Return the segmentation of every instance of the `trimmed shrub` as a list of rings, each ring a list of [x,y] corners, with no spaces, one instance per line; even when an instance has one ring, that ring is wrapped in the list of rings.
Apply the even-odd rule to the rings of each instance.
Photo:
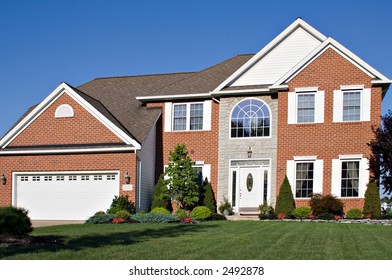
[[[349,210],[348,210],[346,214],[346,218],[349,219],[359,219],[363,218],[363,214],[361,209],[357,208],[353,208]]]
[[[205,220],[209,218],[212,214],[209,208],[208,208],[204,206],[197,206],[191,211],[190,216],[195,219],[200,220]]]
[[[295,208],[295,203],[290,183],[289,182],[287,176],[285,176],[284,180],[280,188],[279,194],[277,198],[275,209],[275,213],[279,215],[280,214],[285,214],[287,218],[288,218],[292,217],[292,213]]]
[[[320,194],[314,194],[311,199],[310,202],[310,206],[313,213],[313,214],[317,216],[317,218],[320,218],[320,215],[325,213],[332,214],[332,216],[337,215],[339,216],[343,214],[343,202],[338,199],[334,196],[329,194],[324,196]]]
[[[88,224],[97,224],[110,223],[115,216],[116,215],[110,214],[98,214],[100,215],[95,215],[89,218],[85,223]]]
[[[275,215],[273,207],[268,205],[265,201],[263,204],[259,206],[259,210],[260,212],[259,216],[260,220],[269,219],[274,219],[275,217]]]
[[[155,208],[160,207],[171,210],[171,200],[169,192],[169,190],[166,185],[164,179],[163,175],[161,174],[156,185],[155,186],[153,190],[151,209]]]
[[[135,211],[135,206],[133,202],[129,200],[128,194],[124,196],[122,195],[120,196],[115,196],[111,204],[110,209],[107,210],[107,214],[115,214],[119,211],[124,210],[129,212],[130,213],[134,213]]]
[[[334,214],[330,213],[323,212],[325,213],[319,213],[321,214],[317,215],[317,219],[324,220],[330,220],[334,219]]]
[[[152,213],[147,213],[145,214],[135,214],[131,216],[131,219],[137,221],[141,223],[167,223],[174,222],[178,221],[178,217],[176,215],[172,214]]]
[[[181,220],[188,216],[186,210],[182,209],[178,209],[175,214],[176,214],[179,220]]]
[[[115,215],[116,218],[120,218],[124,219],[124,220],[129,218],[130,217],[130,213],[128,211],[124,210],[119,210],[121,211],[118,211]]]
[[[305,219],[309,217],[311,213],[311,208],[307,206],[302,206],[295,209],[294,209],[293,213],[294,217],[298,218],[299,219]]]
[[[153,208],[151,211],[151,213],[159,213],[166,214],[170,214],[170,211],[162,207],[155,207],[157,208]]]
[[[103,211],[99,211],[95,213],[94,216],[98,215],[107,214]]]
[[[212,220],[227,220],[227,218],[223,215],[216,213],[212,213],[211,217],[209,218]]]
[[[384,212],[386,213],[383,213],[382,218],[385,219],[392,219],[392,209],[388,209]]]
[[[22,208],[12,207],[13,206],[0,207],[0,234],[7,234],[17,236],[21,236],[29,234],[32,230],[30,217],[29,219],[28,215],[28,211]]]
[[[367,189],[365,193],[365,199],[364,204],[363,213],[365,216],[370,214],[372,218],[380,218],[381,216],[381,205],[380,201],[379,192],[376,182],[372,181],[367,185]]]
[[[207,178],[204,181],[203,186],[204,196],[203,205],[208,208],[210,209],[211,213],[216,213],[216,202],[214,196],[214,195],[211,184],[210,183]]]

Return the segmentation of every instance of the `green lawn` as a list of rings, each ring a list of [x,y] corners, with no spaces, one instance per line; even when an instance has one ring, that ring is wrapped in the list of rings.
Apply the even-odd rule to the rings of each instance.
[[[194,260],[211,259],[239,259],[306,260],[365,259],[369,260],[378,259],[392,259],[392,226],[349,224],[321,223],[248,221],[212,221],[194,225],[172,224],[136,224],[72,225],[47,227],[34,229],[32,235],[39,236],[49,236],[62,241],[64,245],[50,245],[32,248],[25,248],[17,247],[0,249],[0,259],[59,259],[119,260],[124,259],[190,259]]]

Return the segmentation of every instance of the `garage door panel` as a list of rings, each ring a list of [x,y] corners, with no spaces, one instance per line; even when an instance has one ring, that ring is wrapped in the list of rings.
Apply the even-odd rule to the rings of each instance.
[[[75,174],[53,175],[44,174],[24,175],[17,176],[16,195],[16,206],[26,208],[29,212],[30,218],[34,220],[84,220],[93,215],[96,211],[108,209],[114,196],[119,194],[119,182],[118,173],[109,172],[100,174]]]

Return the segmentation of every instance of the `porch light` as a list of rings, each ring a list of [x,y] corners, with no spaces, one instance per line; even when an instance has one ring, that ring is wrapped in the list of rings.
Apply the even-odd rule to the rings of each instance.
[[[253,157],[252,156],[252,149],[249,145],[247,152],[248,159],[249,158]]]
[[[4,174],[1,176],[1,179],[2,185],[5,185],[7,180]]]
[[[130,183],[130,177],[128,172],[126,172],[125,175],[125,183],[128,184]]]

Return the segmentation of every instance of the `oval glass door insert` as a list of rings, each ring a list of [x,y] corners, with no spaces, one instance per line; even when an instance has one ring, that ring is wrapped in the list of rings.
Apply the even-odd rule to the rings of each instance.
[[[247,176],[247,189],[250,193],[253,187],[253,177],[251,173],[250,172]]]

